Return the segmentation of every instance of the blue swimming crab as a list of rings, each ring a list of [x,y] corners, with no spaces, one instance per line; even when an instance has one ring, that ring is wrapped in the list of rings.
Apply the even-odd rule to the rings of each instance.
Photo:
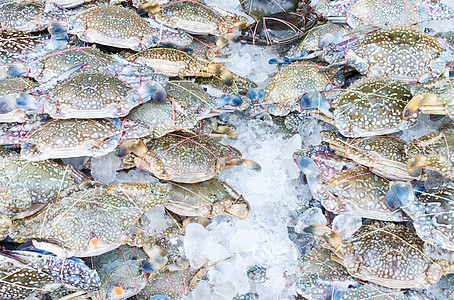
[[[51,23],[48,30],[56,39],[66,39],[66,32],[77,35],[79,39],[89,43],[96,43],[121,48],[125,48],[137,51],[141,51],[146,49],[164,44],[170,44],[184,47],[191,43],[192,39],[190,36],[177,30],[157,24],[152,25],[149,21],[141,17],[135,12],[129,9],[120,6],[103,5],[93,7],[69,18],[67,23],[63,21]]]
[[[70,78],[79,71],[86,73],[108,73],[131,85],[136,88],[145,81],[154,80],[161,82],[165,82],[167,78],[163,75],[157,75],[154,70],[148,67],[128,60],[118,55],[109,55],[94,47],[66,47],[56,51],[51,52],[46,55],[26,62],[26,65],[21,67],[16,65],[15,71],[33,78],[41,83],[56,79],[60,81]]]
[[[416,232],[421,239],[429,243],[454,252],[454,245],[453,241],[454,233],[453,224],[454,226],[453,211],[454,187],[453,183],[447,183],[440,188],[434,191],[427,191],[419,192],[417,197],[410,182],[399,181],[394,183],[386,199],[387,206],[391,209],[401,209],[407,213],[413,221]]]
[[[431,261],[423,252],[424,243],[418,236],[414,230],[405,226],[392,223],[381,223],[377,222],[370,225],[363,225],[353,236],[350,240],[343,242],[337,233],[325,225],[311,225],[305,228],[305,232],[311,233],[322,238],[319,239],[323,246],[333,251],[331,259],[343,265],[352,276],[383,286],[391,288],[412,288],[423,289],[434,285],[444,275],[454,272],[454,267],[445,260]]]
[[[0,122],[26,122],[29,118],[28,114],[39,113],[39,103],[33,98],[31,103],[24,102],[20,99],[27,97],[32,97],[30,93],[31,88],[36,86],[35,82],[28,78],[20,76],[8,76],[7,67],[1,65],[0,70],[1,77],[0,86]]]
[[[4,0],[0,5],[0,29],[13,29],[25,32],[32,32],[44,30],[54,21],[63,20],[66,18],[66,13],[63,8],[51,2],[44,0],[23,0],[19,1],[13,0]]]
[[[392,133],[409,128],[416,123],[416,118],[412,117],[407,119],[403,118],[402,113],[405,106],[412,97],[411,89],[407,84],[396,80],[386,79],[379,77],[363,77],[344,90],[335,90],[331,92],[335,94],[331,103],[327,100],[330,96],[327,97],[324,93],[314,93],[308,94],[301,99],[301,107],[305,109],[311,109],[310,113],[323,120],[336,126],[341,134],[348,137],[365,137]]]
[[[31,131],[27,133],[23,140],[21,156],[29,160],[43,160],[51,158],[60,158],[86,156],[101,156],[114,151],[121,142],[131,138],[137,138],[145,136],[150,132],[148,128],[136,121],[113,119],[100,119],[96,120],[88,119],[58,119],[56,120],[49,120],[37,126]]]
[[[295,110],[301,111],[300,102],[301,98],[307,95],[311,95],[320,91],[324,91],[339,87],[343,84],[343,78],[335,68],[325,73],[318,72],[325,66],[309,61],[300,61],[291,64],[284,68],[274,76],[270,83],[264,89],[253,89],[248,93],[248,97],[252,100],[259,99],[270,114],[278,116],[283,116]]]
[[[170,191],[170,199],[165,206],[167,209],[177,214],[187,216],[196,216],[212,218],[218,215],[223,215],[234,216],[243,219],[247,217],[250,211],[250,206],[241,195],[224,182],[214,177],[213,179],[195,184],[187,184],[170,182],[172,187]]]
[[[420,28],[424,28],[429,20],[436,20],[449,19],[454,16],[454,9],[444,4],[437,1],[412,0],[407,2],[399,0],[395,1],[377,0],[379,1],[369,0],[334,0],[332,1],[326,1],[316,6],[315,10],[332,22],[339,23],[346,23],[353,28],[361,26],[409,26],[417,24]]]
[[[358,70],[362,75],[375,76],[381,76],[402,81],[425,83],[433,79],[440,77],[448,68],[453,59],[452,50],[443,41],[411,27],[387,27],[348,39],[345,41],[325,47],[322,57],[327,62],[336,66],[340,64],[348,64]]]
[[[133,54],[127,58],[133,60],[136,62],[144,64],[154,68],[157,73],[165,74],[170,77],[193,77],[195,76],[208,77],[216,75],[225,81],[228,86],[233,85],[233,75],[226,67],[220,64],[216,64],[195,55],[191,55],[186,52],[177,49],[167,48],[156,48]]]
[[[0,157],[0,200],[1,198],[0,212],[4,226],[2,223],[2,231],[3,237],[7,229],[14,220],[23,218],[32,215],[44,207],[49,202],[55,199],[59,193],[70,186],[77,184],[87,179],[87,176],[70,166],[62,165],[50,160],[35,162],[31,162],[20,158],[20,156],[16,151],[4,149]]]
[[[244,165],[253,170],[260,172],[261,168],[259,164],[250,160],[241,158],[240,152],[235,148],[223,145],[208,136],[203,134],[197,135],[190,132],[176,132],[169,133],[160,138],[147,141],[146,143],[142,140],[130,140],[122,144],[117,151],[118,156],[124,157],[125,162],[131,163],[152,173],[157,177],[161,179],[184,183],[194,183],[208,180],[216,176],[224,169],[233,167],[237,165]]]
[[[26,250],[13,250],[13,251],[2,249],[0,252],[0,256],[11,258],[23,264],[50,275],[52,277],[56,280],[61,282],[71,287],[88,291],[94,291],[99,289],[101,282],[97,272],[91,269],[81,260],[77,258],[60,258],[48,252],[28,249]]]
[[[10,229],[10,236],[17,241],[23,241],[27,239],[32,239],[35,247],[66,257],[85,257],[99,255],[112,250],[123,244],[130,243],[135,244],[134,235],[134,226],[145,212],[154,207],[165,204],[168,198],[169,189],[167,185],[150,183],[142,181],[106,186],[98,182],[85,181],[79,185],[72,186],[60,194],[57,199],[50,203],[38,213],[27,218],[15,221]]]
[[[136,89],[125,83],[120,79],[115,76],[108,73],[89,73],[81,72],[74,75],[69,79],[63,82],[53,83],[55,82],[45,83],[33,89],[27,94],[23,93],[19,99],[25,108],[29,102],[31,108],[36,109],[36,105],[41,106],[41,113],[45,113],[55,119],[86,118],[117,118],[126,116],[132,108],[153,99],[160,103],[164,102],[167,96],[166,92],[162,84],[157,81],[149,81],[145,82]]]
[[[424,176],[411,176],[407,170],[407,164],[408,158],[405,151],[406,143],[397,137],[389,136],[378,136],[354,139],[340,139],[336,133],[329,131],[321,131],[321,139],[329,144],[330,149],[334,150],[336,154],[350,159],[359,164],[368,167],[374,173],[390,180],[406,180],[410,181],[415,179],[422,180]]]
[[[359,166],[354,166],[345,170],[341,170],[330,178],[323,178],[320,170],[323,166],[319,168],[316,162],[308,157],[296,155],[295,160],[298,166],[305,175],[306,179],[313,197],[321,202],[326,209],[336,214],[340,214],[348,211],[364,218],[369,218],[387,221],[401,221],[405,220],[404,214],[400,210],[392,211],[388,209],[385,203],[385,196],[390,187],[390,182],[374,174],[366,168]]]

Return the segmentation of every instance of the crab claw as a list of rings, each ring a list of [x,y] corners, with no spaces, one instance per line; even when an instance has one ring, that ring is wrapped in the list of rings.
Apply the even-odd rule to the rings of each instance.
[[[50,24],[48,28],[49,33],[51,34],[54,39],[59,40],[67,40],[69,39],[67,33],[69,29],[69,25],[67,22],[63,21],[55,21]]]
[[[138,92],[142,101],[147,102],[150,97],[154,99],[157,103],[164,103],[167,97],[167,94],[165,89],[159,82],[153,81],[148,81],[141,86],[139,87]]]
[[[415,96],[408,102],[403,111],[403,118],[406,119],[410,118],[421,106],[426,105],[428,106],[433,105],[437,105],[441,104],[438,101],[438,96],[434,94],[426,93],[421,94],[423,95],[417,95]]]
[[[216,103],[214,107],[217,108],[221,107],[227,104],[236,107],[240,106],[243,102],[241,98],[235,95],[232,95],[228,94],[230,95],[225,95],[219,98]]]
[[[231,164],[235,165],[233,166],[238,166],[243,165],[247,167],[249,169],[257,172],[261,172],[261,167],[257,162],[250,160],[246,159],[234,158],[235,159],[231,159]]]
[[[228,213],[239,218],[240,219],[244,219],[249,215],[250,211],[250,207],[248,203],[241,197],[241,200],[246,203],[238,203],[234,204],[229,208],[227,210]]]
[[[167,256],[167,252],[160,248],[161,247],[153,246],[152,248],[148,247],[150,246],[144,245],[143,249],[148,256],[149,258],[142,266],[141,268],[144,272],[149,273],[154,273],[160,270],[167,264],[168,260]]]
[[[238,135],[235,130],[227,126],[219,126],[214,130],[212,131],[216,134],[217,134],[226,136],[231,139],[237,139],[238,137]]]
[[[401,207],[406,206],[411,203],[415,199],[415,195],[412,186],[410,182],[396,181],[398,182],[393,183],[391,187],[388,191],[385,196],[385,203],[388,208],[392,211],[394,211]]]
[[[18,107],[28,111],[28,113],[41,113],[42,109],[42,107],[35,96],[29,94],[23,93],[21,93],[17,95],[15,103],[17,108]]]
[[[210,64],[207,69],[207,72],[218,76],[224,81],[227,86],[231,86],[233,83],[233,76],[231,72],[224,66],[220,64]]]
[[[316,108],[326,116],[329,117],[333,117],[333,116],[330,110],[330,105],[325,96],[321,93],[317,92],[318,93],[309,93],[303,96],[300,101],[300,104],[303,109],[312,109]]]
[[[322,237],[336,249],[337,249],[342,245],[342,241],[338,233],[332,230],[328,227],[324,225],[318,224],[308,225],[305,229],[304,227],[304,232],[312,234],[318,236]]]
[[[254,88],[250,90],[249,90],[247,94],[246,95],[249,99],[253,101],[257,101],[262,102],[264,98],[265,92],[266,91],[262,88]]]
[[[237,43],[240,42],[240,39],[238,35],[231,33],[227,33],[218,38],[217,42],[216,40],[216,45],[218,49],[222,49],[223,48],[229,44]]]
[[[140,15],[142,15],[146,13],[147,12],[151,14],[155,14],[161,11],[161,8],[159,4],[158,3],[148,2],[144,4],[143,4],[138,7],[137,12]]]
[[[11,63],[6,66],[6,70],[7,74],[8,75],[12,77],[20,76],[24,76],[27,74],[27,70],[26,69],[25,64],[21,63]]]
[[[313,160],[307,157],[302,156],[297,158],[296,161],[297,165],[305,176],[305,180],[309,187],[312,195],[314,199],[320,200],[319,193],[321,189],[322,180],[319,168],[318,167]],[[300,178],[303,179],[303,174]]]
[[[421,155],[414,155],[407,163],[407,170],[410,176],[416,177],[420,176],[424,167],[426,167],[427,163],[427,159],[425,156]]]

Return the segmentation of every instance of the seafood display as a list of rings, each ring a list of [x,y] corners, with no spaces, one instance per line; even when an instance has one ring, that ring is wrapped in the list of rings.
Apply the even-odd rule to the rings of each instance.
[[[167,299],[273,300],[280,299],[454,299],[454,110],[454,4],[443,1],[297,0],[3,0],[0,7],[0,300],[38,299],[150,300]]]

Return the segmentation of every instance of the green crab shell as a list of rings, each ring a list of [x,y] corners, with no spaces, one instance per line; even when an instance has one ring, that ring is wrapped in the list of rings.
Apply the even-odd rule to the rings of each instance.
[[[452,59],[452,55],[445,51],[438,41],[434,37],[409,27],[393,27],[379,30],[361,37],[357,44],[352,49],[348,51],[345,57],[348,63],[355,67],[359,72],[365,75],[370,74],[378,74],[388,78],[411,82],[426,82],[441,75],[445,70],[447,65]]]
[[[385,196],[390,186],[388,181],[374,174],[370,171],[360,166],[355,166],[350,169],[340,172],[333,176],[322,188],[321,194],[323,206],[328,210],[338,214],[342,213],[346,211],[350,211],[364,218],[368,218],[386,221],[401,221],[405,220],[403,212],[399,210],[393,212],[388,209],[385,202]]]
[[[286,67],[274,76],[270,83],[266,86],[263,102],[267,107],[269,112],[274,115],[281,116],[287,115],[290,111],[301,110],[299,102],[304,95],[315,92],[324,91],[340,86],[343,82],[343,78],[338,77],[337,69],[333,69],[327,72],[319,72],[322,66],[310,61],[301,61],[293,63]]]
[[[346,242],[353,250],[351,257],[344,257],[344,265],[351,265],[353,259],[357,259],[359,264],[357,269],[348,269],[350,274],[363,280],[367,280],[380,285],[395,288],[426,288],[435,284],[446,271],[447,261],[434,262],[423,254],[424,243],[418,236],[414,230],[403,225],[383,223],[374,223],[376,224],[363,226],[353,235],[351,240]]]
[[[88,188],[71,188],[61,194],[59,198],[50,204],[39,213],[27,218],[14,222],[9,235],[19,242],[29,238],[38,239],[54,242],[66,249],[68,253],[78,257],[83,257],[99,255],[112,250],[127,242],[131,236],[133,227],[144,213],[155,206],[162,205],[166,202],[168,189],[165,185],[140,182],[120,184],[108,187],[96,185]]]
[[[192,183],[199,182],[210,179],[216,176],[231,163],[232,159],[237,158],[241,156],[240,152],[236,149],[232,147],[228,147],[219,143],[207,136],[203,135],[197,135],[187,132],[176,132],[167,134],[160,138],[150,140],[147,144],[148,152],[144,158],[136,157],[134,160],[136,166],[145,168],[161,179],[185,183]]]
[[[413,118],[405,120],[402,115],[403,110],[412,97],[411,90],[407,84],[393,80],[378,78],[362,78],[336,96],[331,104],[333,111],[334,118],[333,123],[339,130],[342,135],[349,137],[364,137],[389,134],[408,128],[417,121]]]

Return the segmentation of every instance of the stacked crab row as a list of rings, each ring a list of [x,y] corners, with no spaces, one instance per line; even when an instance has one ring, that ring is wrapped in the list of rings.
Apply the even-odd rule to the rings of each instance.
[[[1,187],[0,230],[4,245],[0,250],[0,299],[24,299],[28,297],[78,299],[123,299],[141,293],[140,298],[184,296],[193,290],[209,267],[208,263],[197,270],[188,265],[181,250],[185,226],[193,221],[204,224],[217,215],[246,218],[250,209],[249,204],[232,188],[216,177],[223,169],[241,165],[260,172],[257,162],[242,158],[239,150],[219,143],[222,138],[237,138],[234,130],[213,117],[240,109],[250,115],[257,114],[256,107],[246,94],[256,84],[232,73],[215,60],[222,61],[223,47],[239,38],[232,30],[249,28],[250,24],[230,13],[216,10],[196,1],[176,1],[159,7],[157,3],[123,3],[119,1],[72,1],[8,0],[0,2],[0,101]],[[95,181],[89,176],[91,157],[114,155],[122,159],[118,170],[151,172],[155,179],[111,184]],[[147,231],[147,217],[153,210],[166,208],[165,218],[158,231]],[[86,157],[83,164],[74,167],[63,162],[74,163],[76,157]],[[77,257],[90,257],[90,269]],[[23,243],[18,248],[10,243]]]
[[[443,276],[454,272],[453,262],[446,259],[431,258],[424,252],[427,247],[435,247],[442,251],[454,251],[453,170],[453,125],[454,81],[449,77],[454,54],[449,34],[434,34],[429,30],[423,31],[429,20],[454,19],[454,10],[438,2],[410,1],[343,1],[326,1],[313,8],[322,20],[288,48],[285,56],[269,60],[274,64],[282,64],[282,68],[265,88],[254,88],[246,95],[253,101],[261,103],[265,112],[277,117],[285,117],[285,123],[289,129],[304,132],[308,120],[315,118],[324,129],[320,132],[321,142],[319,146],[306,146],[294,153],[294,160],[302,172],[301,179],[309,188],[314,199],[319,200],[329,221],[334,214],[338,220],[337,231],[323,224],[313,224],[303,229],[307,233],[312,233],[323,247],[332,250],[331,256],[316,248],[304,254],[296,285],[298,294],[308,299],[362,299],[382,296],[403,299],[422,296],[424,292],[406,292],[401,289],[426,289],[437,283]],[[445,124],[436,131],[406,142],[398,137],[418,122],[419,114],[429,114],[432,121]],[[361,226],[353,228],[351,223],[339,221],[351,219],[359,219]]]

